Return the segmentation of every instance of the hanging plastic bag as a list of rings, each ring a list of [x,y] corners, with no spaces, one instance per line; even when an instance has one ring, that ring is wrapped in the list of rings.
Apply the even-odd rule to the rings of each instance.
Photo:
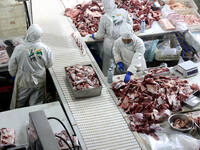
[[[145,50],[146,48],[144,56],[146,61],[148,62],[152,62],[154,58],[155,52],[156,47],[158,42],[160,41],[158,40],[155,40],[151,41],[146,41],[144,42],[145,46]]]

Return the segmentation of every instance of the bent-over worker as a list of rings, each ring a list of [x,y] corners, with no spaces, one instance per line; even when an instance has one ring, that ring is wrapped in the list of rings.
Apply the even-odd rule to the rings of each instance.
[[[121,37],[120,37],[114,42],[113,51],[114,59],[117,65],[119,70],[124,71],[127,69],[127,71],[126,75],[124,79],[124,82],[128,82],[130,79],[131,75],[135,73],[138,70],[142,70],[146,69],[146,62],[144,57],[145,49],[145,48],[143,40],[136,36],[133,32],[132,26],[124,22],[120,29],[120,31]]]
[[[92,34],[92,38],[95,39],[102,39],[104,38],[103,48],[102,57],[102,72],[103,72],[105,76],[107,76],[107,72],[110,66],[110,61],[113,57],[112,51],[114,40],[115,40],[120,37],[119,31],[120,27],[123,22],[127,22],[128,23],[132,26],[133,24],[132,20],[129,16],[127,11],[123,9],[118,9],[115,4],[115,1],[113,0],[102,0],[104,8],[105,14],[101,17],[98,30],[96,33]]]
[[[12,77],[16,76],[15,77],[15,83],[11,102],[10,109],[12,109],[27,106],[38,104],[42,104],[45,98],[46,68],[48,68],[52,66],[52,52],[47,46],[40,42],[40,39],[43,32],[41,28],[38,25],[34,24],[29,27],[24,43],[16,47],[9,61],[9,72]]]

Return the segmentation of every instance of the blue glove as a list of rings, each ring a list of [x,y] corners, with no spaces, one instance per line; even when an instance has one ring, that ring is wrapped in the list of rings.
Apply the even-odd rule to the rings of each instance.
[[[121,71],[125,71],[125,68],[123,63],[121,62],[116,63],[118,64],[118,69]]]
[[[14,81],[15,80],[15,76],[12,76],[12,80]]]
[[[131,72],[127,72],[125,77],[124,80],[125,83],[129,82],[130,79],[132,74]]]
[[[95,38],[93,33],[91,37],[93,38],[91,39],[95,39]]]

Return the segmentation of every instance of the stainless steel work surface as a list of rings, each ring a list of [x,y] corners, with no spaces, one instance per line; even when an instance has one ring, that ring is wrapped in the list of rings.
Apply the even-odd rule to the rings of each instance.
[[[44,111],[46,116],[49,117],[55,117],[61,120],[65,125],[70,133],[72,134],[72,132],[69,125],[65,115],[59,103],[60,102],[55,102],[51,103],[33,106],[17,109],[16,109],[9,111],[1,112],[0,115],[0,128],[11,128],[15,129],[16,133],[16,145],[22,145],[28,143],[27,139],[27,135],[26,128],[29,123],[29,112],[33,112],[35,111],[42,110]],[[65,130],[63,128],[58,122],[54,121],[49,121],[50,124],[54,133],[58,133],[63,130]]]
[[[70,118],[75,129],[76,134],[79,138],[81,145],[83,149],[106,150],[111,149],[115,150],[130,149],[130,150],[137,149],[141,149],[136,140],[134,136],[116,105],[112,97],[104,83],[102,81],[102,92],[101,96],[83,99],[79,100],[75,100],[69,88],[66,84],[65,80],[65,74],[64,67],[69,65],[91,63],[95,66],[96,70],[101,76],[103,78],[102,74],[99,69],[94,59],[87,48],[87,55],[82,56],[80,51],[73,40],[71,36],[73,29],[71,25],[67,20],[66,16],[63,16],[64,12],[64,8],[60,0],[33,0],[33,21],[38,24],[42,27],[44,31],[43,42],[49,46],[52,50],[54,55],[54,64],[50,71],[52,77],[60,96],[62,102]]]

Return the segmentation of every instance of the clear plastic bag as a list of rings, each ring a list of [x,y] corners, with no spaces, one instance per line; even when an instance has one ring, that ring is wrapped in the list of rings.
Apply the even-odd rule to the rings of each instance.
[[[175,11],[170,9],[171,8],[167,5],[164,5],[161,11],[162,12],[162,16],[165,18],[166,17],[170,14],[175,13]]]
[[[142,136],[145,140],[150,148],[153,150],[199,150],[200,146],[200,140],[198,140],[194,138],[193,137],[188,135],[181,132],[178,132],[171,129],[163,129],[161,130],[163,131],[155,133],[159,136],[159,140],[154,139],[154,137],[148,135],[144,135]]]
[[[153,40],[149,41],[145,41],[144,43],[145,47],[145,50],[146,48],[144,56],[146,61],[148,62],[152,62],[154,58],[154,54],[157,44],[159,40]]]

